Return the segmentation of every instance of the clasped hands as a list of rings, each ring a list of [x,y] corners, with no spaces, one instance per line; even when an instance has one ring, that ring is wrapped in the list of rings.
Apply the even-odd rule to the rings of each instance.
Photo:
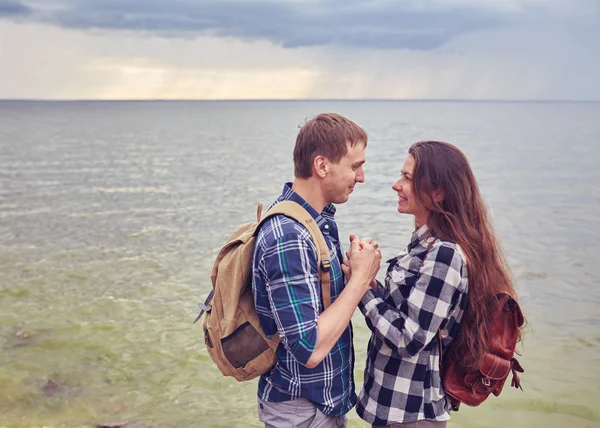
[[[350,248],[347,252],[342,266],[342,270],[347,280],[354,276],[359,275],[359,279],[366,284],[369,284],[372,289],[377,289],[377,282],[375,278],[380,268],[381,258],[381,252],[378,244],[373,238],[369,237],[359,239],[356,235],[350,235]]]

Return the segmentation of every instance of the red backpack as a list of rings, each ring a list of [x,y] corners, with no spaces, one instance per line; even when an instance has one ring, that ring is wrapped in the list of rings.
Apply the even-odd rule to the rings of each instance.
[[[489,346],[478,369],[474,371],[467,371],[454,361],[442,361],[441,344],[440,339],[440,371],[442,375],[443,389],[448,396],[454,410],[458,410],[461,402],[471,406],[477,406],[487,399],[490,394],[499,395],[511,371],[513,375],[511,385],[516,388],[521,388],[518,372],[524,372],[522,367],[514,356],[519,334],[519,328],[524,324],[524,319],[517,301],[507,293],[501,293],[496,296],[492,327],[492,334],[488,343]]]

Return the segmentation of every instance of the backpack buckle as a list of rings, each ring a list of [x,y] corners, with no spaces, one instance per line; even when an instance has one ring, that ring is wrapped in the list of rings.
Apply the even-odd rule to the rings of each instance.
[[[329,272],[331,268],[331,264],[329,259],[323,259],[321,262],[321,269],[325,272]]]
[[[200,308],[200,312],[196,318],[192,323],[196,323],[202,316],[205,312],[210,312],[210,311],[212,307],[210,303],[212,300],[214,296],[214,288],[209,294],[206,299],[204,303],[199,303],[198,306]]]
[[[213,307],[209,304],[203,303],[199,303],[198,306],[200,308],[200,312],[196,318],[193,322],[194,323],[196,323],[202,316],[205,312],[210,312],[210,311],[212,308]]]
[[[198,306],[202,311],[209,312],[212,308],[213,307],[209,304],[199,303]]]

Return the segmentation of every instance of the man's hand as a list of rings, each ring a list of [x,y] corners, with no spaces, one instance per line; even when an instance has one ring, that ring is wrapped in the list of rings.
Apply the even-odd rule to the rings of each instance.
[[[364,249],[366,244],[373,248],[379,257],[379,266],[380,264],[381,256],[381,252],[378,243],[371,237],[369,237],[358,239],[356,235],[350,235],[351,250],[346,251],[346,257],[341,267],[347,281],[352,277],[352,271],[350,261],[352,250],[352,246],[353,242],[358,241],[359,243],[359,250]],[[370,284],[372,289],[377,289],[377,281],[373,278]],[[377,272],[379,268],[378,266]]]
[[[343,261],[346,268],[342,267],[347,278],[351,277],[357,279],[356,283],[365,283],[370,285],[370,287],[376,286],[375,278],[380,268],[381,256],[381,252],[373,244],[377,245],[375,241],[370,238],[363,240],[351,235],[351,245],[350,249],[347,253],[347,260]]]
[[[369,289],[380,267],[381,253],[369,243],[362,242],[354,236],[351,240],[351,246],[347,263],[342,268],[348,280],[344,289],[330,307],[321,313],[317,321],[318,339],[314,350],[306,364],[307,368],[313,368],[320,364],[333,347],[348,324],[355,310],[363,296]]]

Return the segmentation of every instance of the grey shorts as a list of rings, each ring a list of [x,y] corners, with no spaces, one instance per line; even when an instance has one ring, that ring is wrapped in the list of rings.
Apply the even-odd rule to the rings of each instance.
[[[447,421],[420,420],[415,422],[405,423],[399,423],[385,426],[385,428],[445,428],[447,424]],[[379,428],[383,428],[380,425]]]
[[[258,412],[259,420],[264,424],[266,428],[331,428],[346,427],[347,421],[346,415],[335,417],[329,417],[320,412],[312,402],[302,398],[276,403],[266,402],[258,398]]]

